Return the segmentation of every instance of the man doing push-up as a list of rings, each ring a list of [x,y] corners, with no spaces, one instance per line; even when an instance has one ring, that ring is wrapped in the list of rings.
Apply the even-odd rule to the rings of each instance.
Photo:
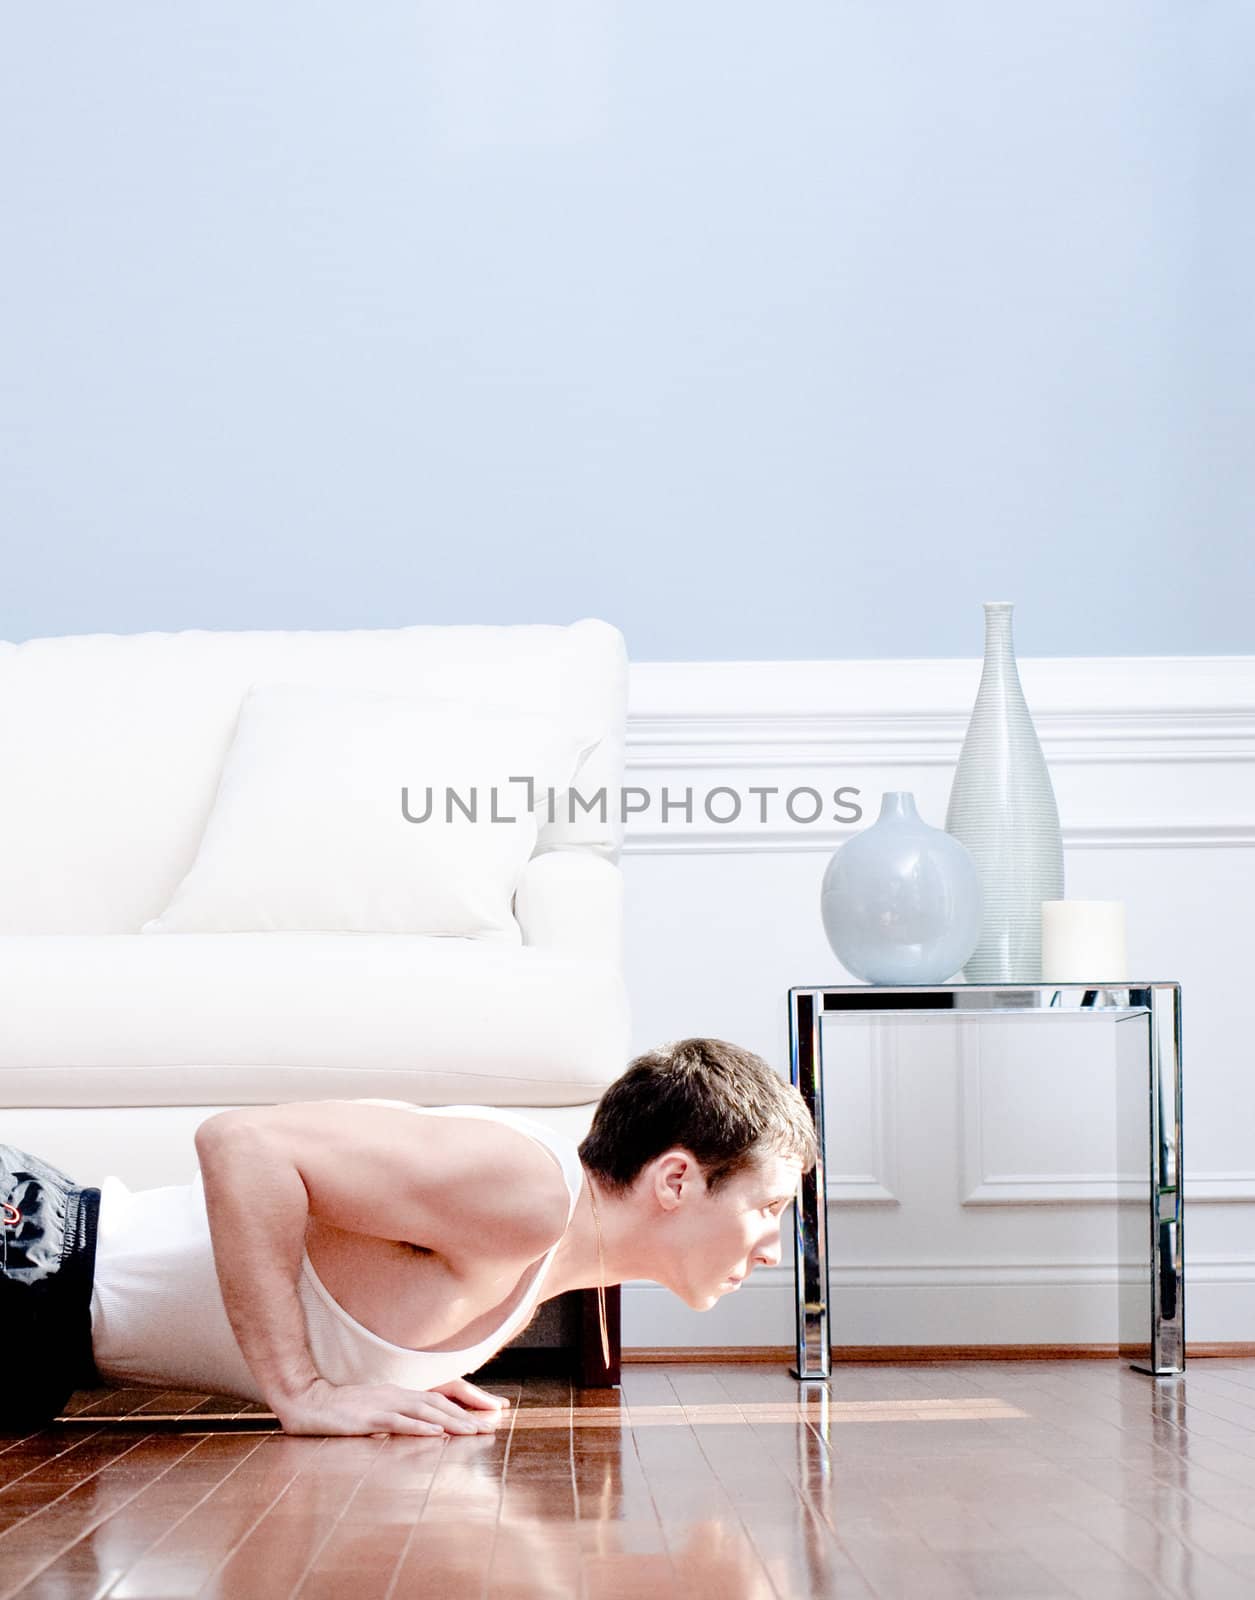
[[[814,1126],[802,1097],[756,1055],[720,1039],[688,1038],[639,1056],[601,1098],[581,1144],[520,1113],[469,1105],[431,1107],[378,1099],[310,1101],[225,1111],[208,1118],[195,1132],[198,1172],[189,1184],[132,1192],[115,1177],[88,1189],[30,1153],[0,1143],[0,1323],[19,1362],[0,1398],[0,1429],[37,1426],[55,1417],[75,1388],[106,1383],[196,1390],[261,1402],[294,1434],[473,1433],[495,1425],[504,1402],[465,1380],[522,1330],[541,1303],[569,1290],[643,1279],[659,1282],[696,1310],[708,1309],[759,1266],[780,1262],[782,1218],[818,1151]]]

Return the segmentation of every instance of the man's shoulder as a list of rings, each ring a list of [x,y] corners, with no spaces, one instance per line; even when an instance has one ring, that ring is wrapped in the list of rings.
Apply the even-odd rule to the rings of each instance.
[[[573,1202],[567,1176],[556,1150],[509,1122],[495,1117],[460,1115],[452,1107],[448,1115],[424,1116],[397,1108],[397,1117],[408,1116],[423,1126],[420,1142],[428,1151],[438,1148],[446,1198],[466,1229],[467,1242],[479,1254],[540,1255],[563,1236]]]

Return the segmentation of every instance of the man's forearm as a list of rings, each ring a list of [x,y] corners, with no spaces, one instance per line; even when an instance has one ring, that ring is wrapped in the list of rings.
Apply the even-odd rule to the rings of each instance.
[[[196,1141],[217,1274],[227,1315],[241,1350],[270,1408],[276,1410],[320,1378],[309,1351],[304,1313],[297,1287],[310,1204],[304,1182],[296,1167],[255,1124],[229,1113],[210,1119],[197,1130]]]

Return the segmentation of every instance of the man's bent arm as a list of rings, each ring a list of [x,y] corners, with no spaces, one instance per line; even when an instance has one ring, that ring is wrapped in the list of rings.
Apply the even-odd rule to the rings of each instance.
[[[228,1319],[244,1356],[270,1408],[276,1412],[320,1379],[309,1349],[304,1312],[297,1289],[309,1210],[309,1195],[295,1162],[257,1125],[228,1111],[210,1118],[196,1130],[195,1143],[201,1169],[216,1270]]]

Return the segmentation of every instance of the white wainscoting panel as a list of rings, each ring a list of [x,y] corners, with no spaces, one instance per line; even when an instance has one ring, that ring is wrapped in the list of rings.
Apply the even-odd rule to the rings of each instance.
[[[825,1020],[825,1060],[841,1064],[826,1110],[834,1340],[839,1343],[1069,1343],[1113,1340],[1117,1285],[1116,1216],[1138,1170],[1136,1128],[1117,1113],[1116,1081],[1144,1047],[1143,1020],[1125,1017],[963,1022],[942,1018]],[[852,982],[828,950],[819,915],[819,886],[830,852],[875,819],[885,789],[912,790],[924,819],[940,827],[982,664],[978,660],[644,663],[632,667],[626,784],[642,808],[626,824],[627,956],[636,1048],[699,1033],[730,1039],[757,1051],[788,1075],[786,992],[791,985]],[[1060,802],[1068,897],[1125,900],[1132,976],[1183,983],[1187,1342],[1255,1338],[1255,1019],[1250,971],[1255,883],[1255,657],[1022,659],[1019,670]],[[786,1344],[794,1337],[790,1218],[782,1265],[759,1272],[709,1313],[694,1313],[658,1285],[624,1286],[625,1345]]]

